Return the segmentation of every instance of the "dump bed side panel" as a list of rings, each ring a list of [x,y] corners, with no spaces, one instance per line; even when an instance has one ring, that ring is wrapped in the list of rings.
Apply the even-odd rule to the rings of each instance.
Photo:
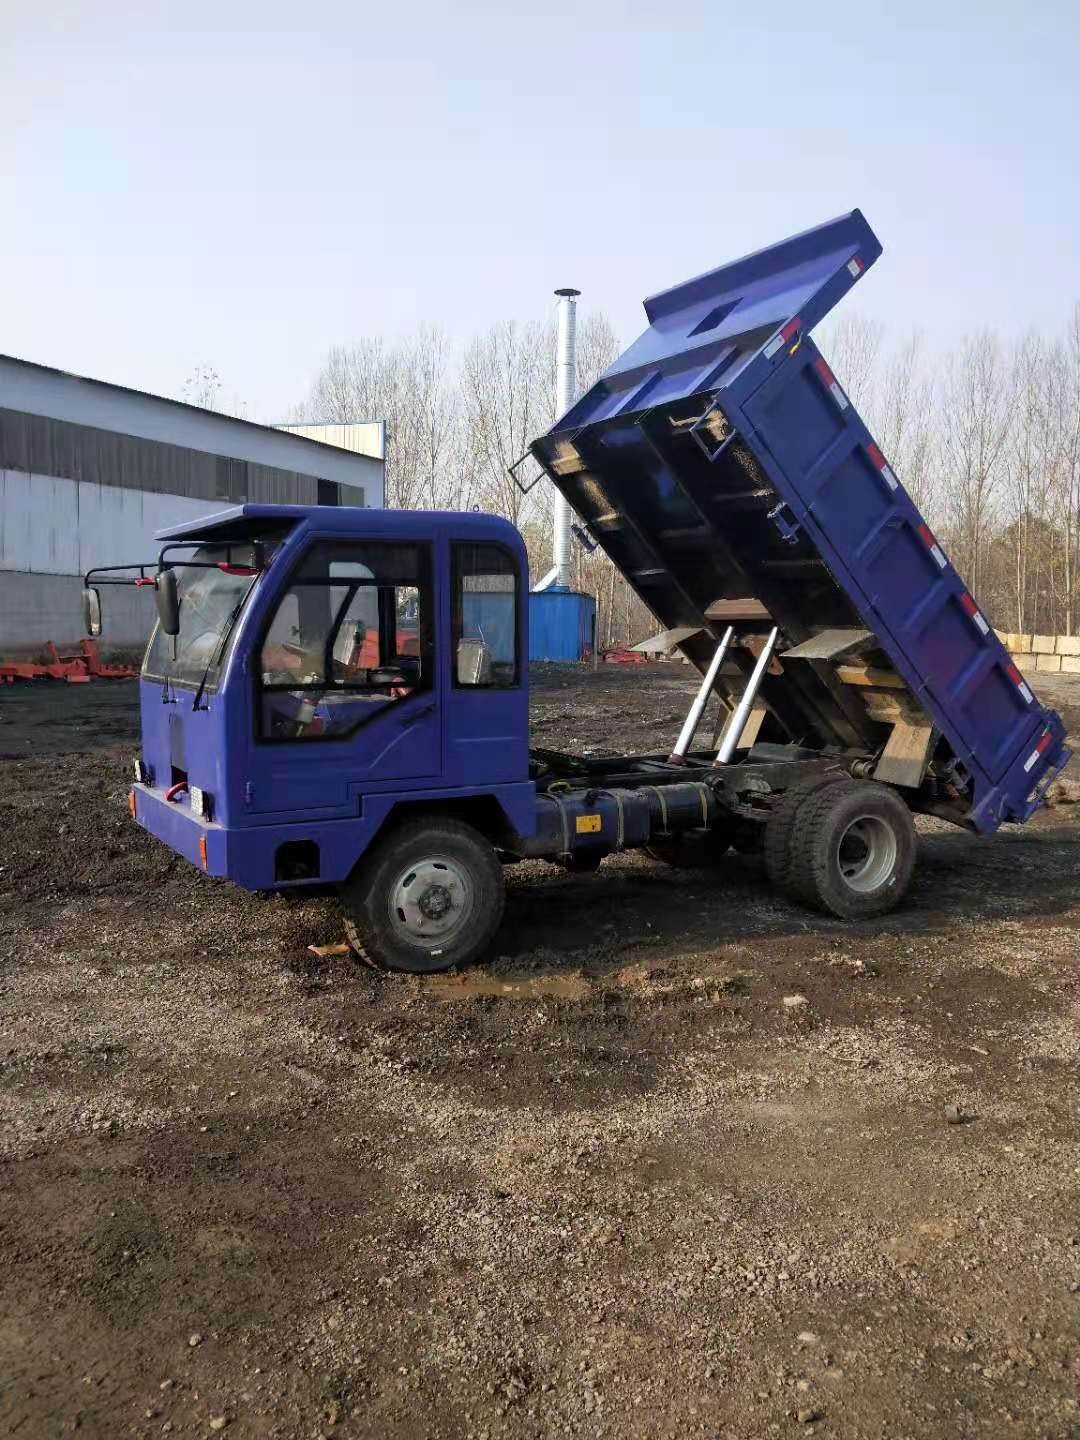
[[[728,419],[744,434],[798,523],[805,528],[826,565],[965,767],[981,777],[983,793],[997,789],[1021,755],[1027,756],[1046,734],[1062,738],[1055,716],[1041,707],[813,342],[805,340],[794,355],[786,355],[742,405],[728,405]],[[997,819],[1023,806],[1024,794],[996,797],[1006,804]]]
[[[682,648],[704,670],[722,625],[709,623],[729,597],[753,597],[794,647],[828,627],[868,629],[910,700],[945,739],[944,763],[955,760],[967,775],[970,823],[987,832],[1006,819],[1025,819],[1068,756],[1060,719],[1037,702],[808,333],[863,276],[881,250],[861,212],[856,212],[669,290],[647,301],[649,328],[531,451],[664,626],[703,626]],[[784,733],[804,743],[879,751],[889,732],[825,662],[781,658],[767,676],[761,694]]]

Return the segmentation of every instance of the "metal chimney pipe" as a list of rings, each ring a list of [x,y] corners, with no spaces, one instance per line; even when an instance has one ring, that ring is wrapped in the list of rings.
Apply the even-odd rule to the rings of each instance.
[[[559,419],[569,410],[576,396],[577,381],[576,364],[576,301],[581,292],[571,287],[557,289],[555,293],[559,298],[556,381],[556,408]],[[555,573],[554,588],[569,589],[571,576],[571,507],[559,492],[555,499],[553,542],[553,557]]]

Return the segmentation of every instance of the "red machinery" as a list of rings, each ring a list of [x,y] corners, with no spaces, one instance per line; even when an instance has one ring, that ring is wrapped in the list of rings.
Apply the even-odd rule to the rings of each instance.
[[[68,683],[87,683],[94,678],[131,678],[137,675],[137,669],[126,665],[108,664],[101,660],[96,639],[86,638],[81,641],[79,653],[62,654],[51,640],[46,647],[49,658],[47,662],[0,662],[0,683],[12,683],[20,679],[33,680],[47,678],[62,680]]]

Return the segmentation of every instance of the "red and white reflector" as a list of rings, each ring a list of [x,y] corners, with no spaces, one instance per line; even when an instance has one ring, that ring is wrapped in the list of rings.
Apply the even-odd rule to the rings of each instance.
[[[982,635],[988,635],[990,628],[988,623],[982,615],[970,594],[963,592],[960,597],[960,603],[967,616],[971,618]]]
[[[1030,705],[1033,701],[1033,694],[1025,682],[1021,673],[1015,664],[1010,663],[1006,668],[1009,677],[1017,687],[1022,695],[1026,703]]]
[[[840,409],[844,410],[848,408],[849,402],[847,398],[824,359],[820,357],[815,361],[815,368],[820,378],[827,388]]]
[[[801,328],[801,321],[800,317],[795,317],[784,325],[769,342],[764,349],[765,356],[770,359],[786,344],[792,340]]]
[[[1025,772],[1030,772],[1041,757],[1049,747],[1052,741],[1052,735],[1049,729],[1044,732],[1032,753],[1025,762],[1024,767]]]
[[[862,274],[865,267],[857,255],[849,261],[846,267],[853,279],[856,279]]]
[[[920,537],[929,550],[933,558],[940,568],[944,569],[947,564],[946,558],[929,527],[924,523],[920,523],[917,528]]]
[[[898,488],[898,481],[894,473],[877,445],[872,442],[867,445],[866,449],[871,462],[881,475],[890,489],[894,491]]]

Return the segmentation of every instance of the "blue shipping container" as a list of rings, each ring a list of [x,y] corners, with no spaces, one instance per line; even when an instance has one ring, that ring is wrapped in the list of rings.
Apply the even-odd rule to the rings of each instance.
[[[596,605],[594,597],[577,592],[548,590],[529,595],[529,614],[530,660],[578,662],[591,655],[594,643]]]

